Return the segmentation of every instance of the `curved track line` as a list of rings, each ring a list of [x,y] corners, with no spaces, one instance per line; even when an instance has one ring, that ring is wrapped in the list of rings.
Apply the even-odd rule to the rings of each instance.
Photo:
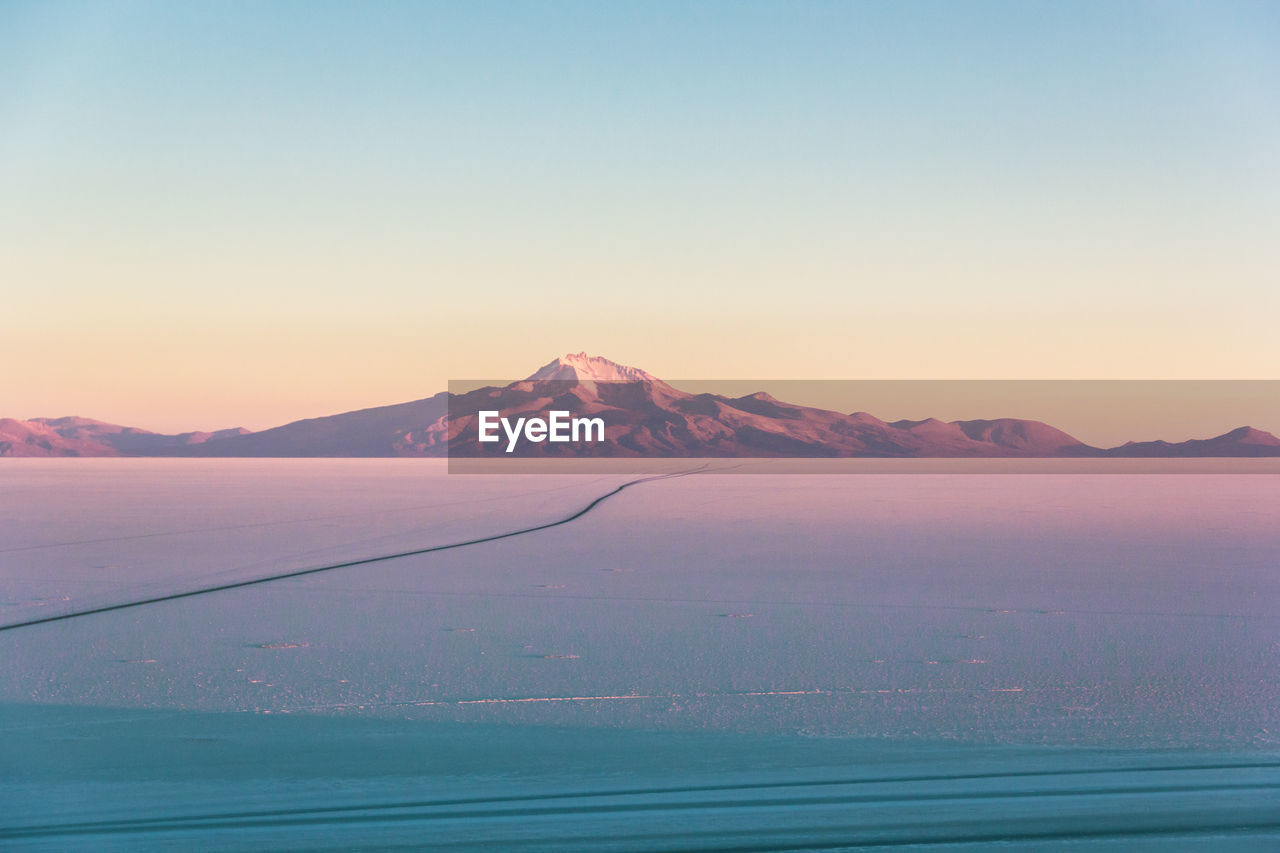
[[[596,498],[579,510],[561,519],[525,528],[453,543],[376,556],[209,586],[66,613],[0,625],[1,632],[99,614],[257,585],[288,579],[408,557],[456,549],[505,539],[549,529],[570,523],[582,517],[610,498],[633,486],[648,482],[673,478],[694,474],[706,468],[705,464],[699,468],[631,480]]]
[[[374,515],[385,515],[419,511],[449,505],[466,504],[471,505],[506,500],[533,495],[545,495],[574,486],[563,486],[554,488],[526,491],[486,498],[407,506],[358,512],[303,517],[273,521],[223,525],[144,533],[110,537],[103,537],[0,548],[0,554],[43,550],[91,544],[113,543],[205,533],[310,523],[314,522],[357,518]]]

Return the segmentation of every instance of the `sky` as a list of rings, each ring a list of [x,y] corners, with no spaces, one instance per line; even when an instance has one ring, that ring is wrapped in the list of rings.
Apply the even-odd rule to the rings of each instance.
[[[464,377],[523,376],[560,354],[585,350],[673,379],[1280,379],[1280,5],[1272,3],[1018,2],[559,3],[79,2],[0,0],[0,417],[83,415],[163,431],[251,427],[425,397]]]

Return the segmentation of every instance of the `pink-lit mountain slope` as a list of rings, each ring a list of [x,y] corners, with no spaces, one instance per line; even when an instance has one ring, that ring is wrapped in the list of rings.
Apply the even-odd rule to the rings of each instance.
[[[544,414],[550,410],[563,410],[579,417],[600,417],[606,424],[605,441],[571,446],[524,443],[515,452],[523,455],[733,457],[973,457],[1093,455],[1100,453],[1066,434],[1039,422],[1014,420],[953,422],[901,422],[892,425],[862,411],[849,414],[784,403],[763,392],[740,397],[684,393],[647,373],[579,353],[553,361],[522,381],[456,396],[449,402],[449,415],[406,436],[411,444],[429,455],[447,444],[450,455],[494,455],[494,448],[475,442],[477,411],[494,409],[509,417]]]
[[[713,457],[883,457],[887,458],[1280,456],[1280,438],[1246,426],[1215,438],[1182,442],[1133,442],[1111,449],[1094,448],[1045,423],[1013,418],[945,422],[935,419],[887,422],[864,412],[844,413],[786,403],[762,392],[739,397],[684,392],[646,372],[581,352],[553,360],[523,380],[459,394],[441,393],[421,400],[302,420],[254,433],[238,430],[168,436],[79,418],[0,420],[0,455],[25,456],[124,455],[238,457],[361,457],[498,455],[494,445],[477,443],[477,412],[490,409],[512,419],[561,409],[577,417],[599,417],[606,423],[605,441],[575,444],[521,443],[513,455]]]

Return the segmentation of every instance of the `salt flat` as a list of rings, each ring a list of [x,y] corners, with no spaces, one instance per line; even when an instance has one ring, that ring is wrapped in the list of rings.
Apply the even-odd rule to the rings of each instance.
[[[568,524],[492,542],[0,632],[0,722],[6,747],[0,841],[20,849],[173,844],[175,838],[216,838],[220,847],[417,844],[428,829],[442,846],[512,842],[511,827],[537,825],[531,848],[697,849],[717,843],[744,850],[758,837],[830,850],[848,841],[994,840],[978,831],[999,816],[1022,842],[1055,845],[1219,840],[1247,846],[1276,839],[1275,768],[1195,770],[1200,764],[1275,764],[1280,723],[1280,577],[1280,476],[1215,474],[908,474],[723,476],[703,473],[629,487]],[[47,460],[0,467],[0,621],[4,624],[257,576],[503,533],[564,518],[631,478],[624,475],[448,476],[441,462],[382,460]],[[572,796],[551,811],[452,814],[456,806],[414,805],[391,821],[368,817],[386,804],[639,788],[660,793],[618,793],[608,808],[583,811]],[[1047,797],[1058,771],[1109,768],[1138,776],[1089,776]],[[792,782],[850,783],[831,796],[787,801]],[[705,793],[668,790],[725,783],[738,806],[707,806]],[[868,782],[902,765],[935,781]],[[232,814],[291,811],[269,827]],[[615,839],[649,833],[648,847]],[[326,803],[348,809],[327,823]]]
[[[0,622],[79,609],[211,583],[257,577],[291,569],[452,542],[556,519],[625,477],[542,477],[512,481],[489,477],[444,477],[442,463],[432,460],[226,460],[218,464],[200,460],[120,459],[44,460],[6,460],[0,485],[0,565],[4,566],[5,595],[0,601]]]

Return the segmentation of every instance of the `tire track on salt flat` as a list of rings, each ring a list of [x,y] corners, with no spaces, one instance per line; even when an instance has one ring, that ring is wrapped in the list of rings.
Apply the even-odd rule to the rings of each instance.
[[[640,484],[692,475],[706,469],[709,465],[705,464],[697,468],[630,480],[599,496],[577,511],[560,519],[524,528],[447,544],[415,549],[285,572],[254,578],[201,587],[184,591],[159,595],[0,625],[0,632],[9,631],[46,624],[226,591],[348,568],[467,547],[529,534],[571,523],[581,518],[609,499],[629,488]]]

